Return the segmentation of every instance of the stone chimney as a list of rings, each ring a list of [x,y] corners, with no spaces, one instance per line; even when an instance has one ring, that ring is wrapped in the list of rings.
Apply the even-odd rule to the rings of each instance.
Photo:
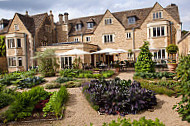
[[[59,24],[63,24],[63,14],[59,14]]]
[[[52,22],[53,24],[54,22],[54,17],[52,11],[53,10],[50,10],[50,14],[49,15],[50,19]]]
[[[66,11],[64,14],[64,20],[65,24],[68,24],[68,15],[69,15]]]
[[[28,16],[28,11],[26,11],[25,15]]]

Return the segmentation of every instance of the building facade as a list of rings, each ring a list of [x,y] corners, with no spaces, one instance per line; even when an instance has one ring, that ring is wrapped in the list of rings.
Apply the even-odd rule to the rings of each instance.
[[[54,23],[54,16],[51,10],[49,16],[47,13],[36,15],[31,16],[27,13],[23,15],[16,13],[12,20],[7,32],[5,35],[6,36],[7,50],[7,57],[8,61],[9,71],[22,70],[26,70],[30,66],[37,65],[36,62],[31,59],[35,54],[35,51],[43,51],[44,49],[51,48],[55,49],[57,53],[62,53],[69,49],[78,48],[89,52],[93,52],[107,48],[118,49],[123,49],[127,51],[132,50],[133,54],[132,55],[127,53],[121,54],[121,60],[136,60],[139,52],[139,48],[143,45],[143,41],[149,41],[150,45],[150,49],[153,54],[153,59],[158,62],[159,62],[168,58],[168,55],[165,48],[170,44],[176,44],[181,38],[181,25],[179,13],[177,5],[173,4],[166,6],[168,7],[163,8],[159,3],[155,3],[154,7],[139,9],[111,13],[108,9],[103,15],[98,15],[78,18],[69,20],[69,13],[59,14],[59,21],[56,23]],[[90,64],[97,64],[94,62],[100,61],[103,59],[115,60],[118,58],[116,56],[112,56],[100,55],[95,55],[83,55],[83,62]],[[69,63],[68,59],[72,62],[74,61],[74,57],[71,58],[64,58],[68,56],[59,56],[61,66]]]

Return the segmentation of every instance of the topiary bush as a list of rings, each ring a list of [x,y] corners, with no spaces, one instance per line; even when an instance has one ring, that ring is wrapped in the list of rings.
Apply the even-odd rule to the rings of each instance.
[[[141,50],[137,59],[137,62],[135,64],[135,72],[147,72],[152,73],[150,72],[155,72],[155,65],[153,61],[152,60],[152,56],[153,56],[149,49],[149,43],[145,41],[142,47],[140,47]]]

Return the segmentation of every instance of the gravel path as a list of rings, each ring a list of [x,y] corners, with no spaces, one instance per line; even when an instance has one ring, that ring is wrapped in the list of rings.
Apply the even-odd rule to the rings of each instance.
[[[44,126],[85,126],[85,125],[89,126],[91,121],[94,125],[95,126],[100,126],[105,122],[110,122],[111,120],[115,120],[119,117],[123,118],[123,117],[116,115],[118,116],[108,115],[99,115],[96,111],[92,109],[88,102],[82,93],[82,89],[80,88],[69,88],[68,90],[70,94],[69,99],[69,100],[66,105],[66,107],[65,116],[63,120],[40,122],[36,122],[31,124],[29,123],[25,123],[19,124],[19,126],[23,125],[32,126],[37,126],[35,125]],[[138,119],[144,116],[147,118],[145,119],[151,119],[155,120],[155,118],[157,118],[161,121],[168,126],[190,126],[187,122],[183,121],[181,121],[181,119],[178,114],[178,113],[173,110],[172,109],[173,105],[180,101],[180,98],[169,97],[164,95],[157,95],[158,103],[158,104],[153,112],[149,111],[147,111],[140,113],[136,115],[126,115],[125,118]],[[129,72],[131,73],[120,73],[118,76],[122,79],[132,79],[133,73],[134,72]],[[16,125],[18,126],[18,124],[14,124]]]

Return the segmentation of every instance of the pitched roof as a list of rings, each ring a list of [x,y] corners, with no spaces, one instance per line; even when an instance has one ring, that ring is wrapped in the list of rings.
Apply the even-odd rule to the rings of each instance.
[[[142,24],[153,8],[154,7],[152,7],[148,8],[138,9],[125,11],[117,12],[112,13],[115,18],[123,25],[125,29],[139,28]],[[91,16],[87,17],[83,17],[69,20],[69,25],[70,23],[71,27],[69,35],[71,36],[85,34],[91,34],[93,33],[100,22],[104,15],[105,14],[103,14],[99,15]],[[179,13],[178,11],[178,7],[176,6],[169,6],[165,8],[164,8],[166,12],[168,12],[174,19],[175,20],[179,23],[180,23]],[[76,31],[74,26],[75,26],[78,21],[79,19],[82,22],[83,26],[81,30],[82,31]],[[87,29],[87,22],[91,19],[93,19],[95,23],[95,27],[94,25],[93,29]],[[136,18],[136,22],[135,24],[131,24],[129,25],[128,21],[128,17],[132,17],[130,16],[135,16]]]
[[[187,33],[177,42],[178,44],[183,41],[186,37],[190,35],[190,31]]]
[[[35,32],[41,25],[41,24],[44,20],[44,18],[47,18],[45,17],[49,15],[46,13],[39,14],[30,16],[26,15],[24,15],[17,13],[17,14],[27,29],[34,37]]]
[[[8,24],[4,29],[0,30],[0,35],[5,34],[7,33],[10,26],[12,22],[12,19],[10,19]]]

